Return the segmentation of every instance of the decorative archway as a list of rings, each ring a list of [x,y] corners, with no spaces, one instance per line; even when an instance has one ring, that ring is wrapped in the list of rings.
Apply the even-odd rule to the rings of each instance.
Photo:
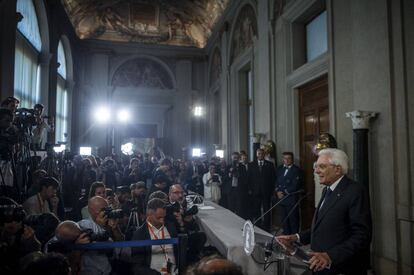
[[[148,57],[135,57],[124,62],[116,69],[111,79],[111,86],[116,87],[140,87],[154,89],[171,90],[175,88],[175,81],[170,71],[166,68],[164,64]]]
[[[255,10],[251,4],[248,3],[241,7],[239,11],[235,21],[234,21],[231,34],[230,53],[229,58],[230,64],[232,64],[235,59],[247,49],[253,46],[254,41],[258,34],[257,19]]]

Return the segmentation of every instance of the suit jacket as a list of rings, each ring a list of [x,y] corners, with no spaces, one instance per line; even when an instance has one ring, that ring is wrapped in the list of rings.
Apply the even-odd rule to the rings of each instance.
[[[232,174],[235,174],[238,179],[237,190],[239,192],[247,192],[248,180],[247,174],[246,167],[240,163],[234,168],[233,165],[229,165],[226,167],[225,176],[226,177],[222,178],[224,188],[227,193],[229,193],[232,189]],[[233,172],[229,172],[231,168],[233,168]]]
[[[151,246],[147,246],[143,247],[138,247],[132,248],[132,259],[133,265],[132,269],[134,274],[147,274],[148,270],[151,266],[152,248]],[[138,230],[134,232],[132,240],[149,240],[151,239],[149,231],[147,222],[145,222]],[[177,231],[173,224],[169,223],[166,223],[165,225],[172,239],[177,237]],[[173,246],[175,260],[178,267],[178,249],[177,244]]]
[[[357,183],[344,176],[330,196],[327,198],[319,212],[321,200],[315,213],[311,229],[300,234],[301,243],[306,244],[310,243],[312,251],[321,252],[327,252],[332,261],[331,270],[324,270],[324,274],[335,274],[340,273],[351,274],[367,269],[366,255],[371,241],[372,229],[372,225],[368,193],[362,184]]]
[[[275,171],[273,163],[272,163],[264,159],[264,163],[261,169],[259,168],[258,161],[254,161],[249,163],[248,172],[248,180],[249,192],[254,196],[271,197],[273,194],[276,175],[275,177]]]
[[[295,192],[303,188],[303,173],[302,169],[295,165],[292,165],[284,177],[285,169],[284,165],[282,165],[277,168],[276,173],[276,191],[282,192],[286,195],[290,193]],[[291,195],[282,201],[279,205],[289,206],[294,205],[297,201],[300,195]]]

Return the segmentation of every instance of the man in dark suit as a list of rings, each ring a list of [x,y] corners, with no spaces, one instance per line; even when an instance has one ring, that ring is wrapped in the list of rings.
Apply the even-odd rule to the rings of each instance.
[[[248,182],[249,194],[251,197],[252,206],[251,207],[251,217],[253,221],[254,221],[261,216],[261,209],[263,209],[263,213],[267,211],[270,207],[271,197],[274,191],[275,175],[274,164],[264,159],[264,149],[257,149],[256,154],[257,160],[250,163],[248,170]],[[270,214],[264,215],[264,221],[258,225],[265,230],[270,230]]]
[[[133,265],[132,269],[134,275],[139,275],[173,273],[175,267],[178,259],[178,247],[175,245],[160,245],[158,246],[149,246],[133,248],[131,253]],[[133,235],[132,240],[150,240],[176,238],[177,236],[177,231],[174,225],[165,222],[166,210],[166,206],[164,201],[155,198],[149,201],[147,205],[147,217],[146,221]]]
[[[279,166],[276,171],[276,190],[278,199],[281,200],[279,204],[280,214],[283,230],[283,234],[293,234],[299,232],[299,206],[295,204],[297,203],[300,195],[289,195],[289,194],[300,190],[303,186],[303,171],[299,167],[294,164],[294,156],[292,152],[285,152],[282,154],[283,158],[283,165]]]
[[[244,205],[246,204],[247,194],[247,172],[245,166],[240,163],[240,154],[237,152],[232,152],[232,162],[227,168],[227,182],[229,190],[229,209],[241,217],[246,217],[244,209]]]
[[[310,269],[319,274],[366,274],[368,266],[366,258],[371,240],[372,230],[372,225],[368,193],[361,183],[355,183],[346,176],[348,168],[348,158],[343,151],[336,149],[325,149],[320,151],[315,170],[320,178],[320,183],[326,186],[315,213],[311,229],[294,235],[284,235],[276,238],[289,248],[294,242],[299,242],[305,245],[310,243],[312,251],[310,255]]]

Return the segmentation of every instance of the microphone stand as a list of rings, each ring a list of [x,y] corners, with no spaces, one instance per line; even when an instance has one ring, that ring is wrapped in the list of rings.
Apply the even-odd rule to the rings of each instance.
[[[305,191],[301,189],[301,190],[296,191],[288,194],[275,204],[269,209],[253,222],[253,226],[255,226],[257,222],[261,219],[268,213],[287,198],[292,195],[294,195],[299,194],[304,192]]]

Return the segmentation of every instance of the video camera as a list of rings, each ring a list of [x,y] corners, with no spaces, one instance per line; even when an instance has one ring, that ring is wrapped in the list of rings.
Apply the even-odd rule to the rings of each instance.
[[[34,109],[20,108],[16,110],[15,115],[14,123],[19,129],[28,128],[33,126],[37,124],[36,119],[35,111]]]

